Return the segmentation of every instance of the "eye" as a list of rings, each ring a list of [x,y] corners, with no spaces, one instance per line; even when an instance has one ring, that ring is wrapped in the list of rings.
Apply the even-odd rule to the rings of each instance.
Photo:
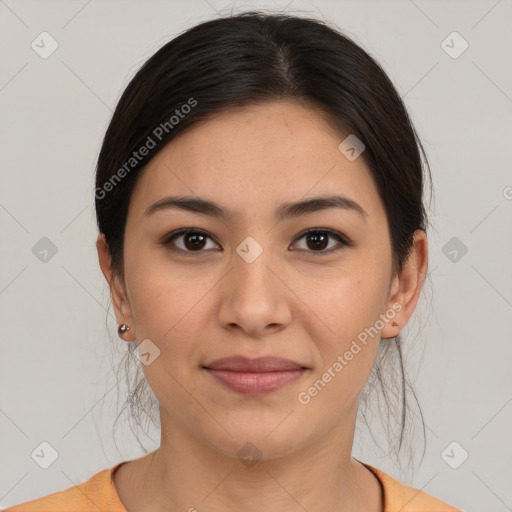
[[[164,238],[161,243],[164,245],[173,245],[178,248],[171,247],[172,250],[182,253],[201,252],[206,252],[202,250],[207,245],[206,240],[208,239],[213,240],[210,236],[204,232],[199,230],[184,229],[171,233]],[[180,243],[175,242],[178,239]]]
[[[352,246],[353,244],[349,239],[340,233],[330,229],[312,228],[300,234],[296,239],[297,242],[305,238],[305,247],[299,247],[300,250],[312,253],[319,253],[313,256],[319,256],[332,253],[338,250],[343,246]],[[202,249],[208,249],[213,247],[207,247],[209,240],[213,241],[212,237],[202,230],[186,228],[168,234],[161,242],[162,245],[169,246],[173,251],[186,254],[194,253],[207,252]],[[329,245],[329,238],[338,242],[337,246],[332,247],[326,250]],[[213,245],[219,247],[215,242]]]
[[[305,247],[299,247],[299,250],[306,250],[307,252],[320,253],[313,256],[319,256],[332,253],[339,250],[343,246],[351,246],[353,243],[340,233],[329,229],[314,228],[308,230],[297,237],[297,240],[305,239]],[[336,240],[339,243],[326,251],[326,247],[329,247],[329,238]]]

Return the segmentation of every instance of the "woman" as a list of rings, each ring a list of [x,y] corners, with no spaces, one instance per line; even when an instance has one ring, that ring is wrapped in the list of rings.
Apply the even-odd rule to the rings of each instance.
[[[145,377],[160,406],[161,446],[150,454],[101,471],[82,485],[7,509],[11,511],[202,511],[321,510],[383,512],[457,511],[453,507],[351,457],[359,400],[378,358],[392,346],[401,351],[399,334],[415,310],[428,267],[427,222],[423,200],[422,149],[402,101],[384,71],[364,50],[333,28],[319,21],[291,16],[249,12],[196,25],[165,45],[142,66],[122,95],[105,136],[98,160],[95,195],[99,234],[97,244],[100,267],[109,285],[121,339],[135,343]]]

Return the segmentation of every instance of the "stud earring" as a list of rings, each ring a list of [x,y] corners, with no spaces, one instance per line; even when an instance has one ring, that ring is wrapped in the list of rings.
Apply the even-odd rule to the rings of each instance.
[[[120,336],[126,333],[130,328],[127,324],[123,323],[118,328],[118,332]]]

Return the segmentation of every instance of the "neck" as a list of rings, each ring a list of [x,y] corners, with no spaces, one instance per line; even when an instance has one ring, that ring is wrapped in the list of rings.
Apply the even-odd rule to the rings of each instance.
[[[249,456],[244,460],[224,454],[204,444],[168,418],[162,418],[162,437],[160,446],[156,451],[141,459],[131,473],[130,482],[125,484],[132,498],[123,500],[128,512],[142,509],[154,512],[168,512],[170,503],[173,510],[224,512],[228,510],[242,510],[250,512],[293,510],[312,512],[330,510],[345,512],[356,510],[382,511],[383,507],[380,484],[373,474],[350,456],[353,439],[353,429],[350,436],[343,436],[343,430],[335,428],[320,440],[276,458],[258,458],[257,454],[251,459],[251,449],[247,448]]]

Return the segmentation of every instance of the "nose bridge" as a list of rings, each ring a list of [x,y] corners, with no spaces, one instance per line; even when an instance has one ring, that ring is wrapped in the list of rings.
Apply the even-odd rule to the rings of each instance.
[[[273,263],[272,252],[268,246],[264,247],[268,241],[268,236],[264,242],[262,236],[258,237],[262,243],[258,242],[254,237],[248,235],[236,248],[236,252],[233,256],[235,286],[237,284],[236,288],[251,290],[255,293],[260,293],[265,291],[270,291],[273,287],[270,276],[274,277],[268,267],[272,267]]]

